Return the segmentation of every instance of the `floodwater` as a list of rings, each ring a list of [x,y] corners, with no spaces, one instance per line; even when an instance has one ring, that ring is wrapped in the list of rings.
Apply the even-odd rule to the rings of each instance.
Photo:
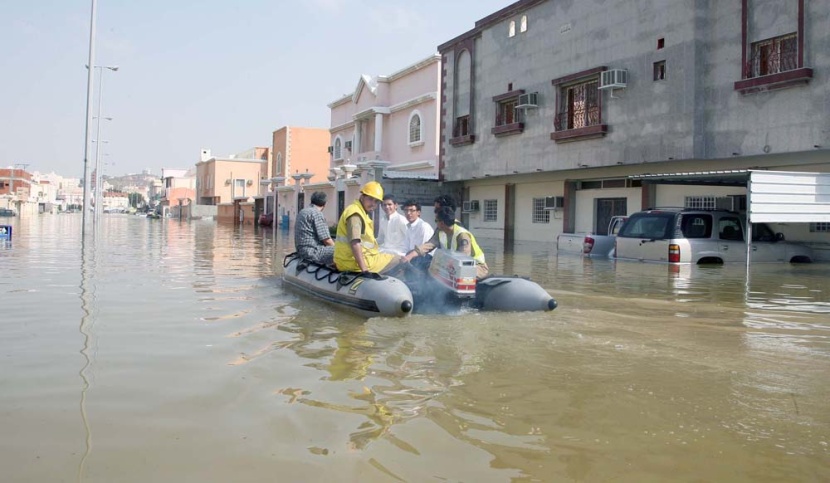
[[[747,282],[745,267],[680,267],[558,256],[550,244],[521,244],[508,253],[483,239],[492,272],[530,276],[550,291],[561,305],[553,313],[469,313],[453,317],[415,316],[404,319],[359,319],[284,290],[280,278],[283,256],[293,248],[287,235],[202,221],[152,220],[126,215],[104,215],[97,230],[82,247],[79,215],[43,215],[30,219],[13,219],[15,240],[0,247],[0,480],[7,482],[76,482],[467,481],[642,482],[646,481],[813,482],[830,480],[830,272],[827,265],[755,265]]]

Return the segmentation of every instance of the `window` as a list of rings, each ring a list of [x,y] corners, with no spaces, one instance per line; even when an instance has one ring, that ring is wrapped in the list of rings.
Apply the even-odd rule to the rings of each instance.
[[[496,119],[495,126],[501,126],[521,122],[519,118],[521,115],[521,111],[517,111],[516,109],[518,98],[514,98],[497,103],[497,107]]]
[[[246,184],[245,179],[233,179],[232,193],[231,194],[232,198],[242,197],[246,196],[245,189],[246,191]]]
[[[524,14],[521,18],[520,28],[520,32],[523,32],[522,33],[527,31],[527,16],[525,15]]]
[[[474,45],[471,43],[462,47],[457,56],[455,66],[455,76],[452,109],[452,120],[453,118],[451,145],[458,146],[472,144],[475,140],[473,121],[471,115],[473,74],[472,67],[472,57],[470,49]]]
[[[660,50],[664,48],[665,44],[665,39],[661,37],[657,39],[657,50]]]
[[[338,160],[342,159],[342,142],[340,137],[338,136],[335,140],[334,145],[333,154],[334,160]]]
[[[708,215],[689,215],[683,217],[681,223],[681,231],[686,238],[710,238],[712,230],[712,216]]]
[[[275,175],[277,176],[281,175],[282,172],[283,174],[283,160],[282,153],[278,152],[277,156],[276,171]]]
[[[516,22],[514,21],[510,21],[509,25],[509,29],[508,36],[510,37],[514,37],[516,33],[515,31],[516,29]]]
[[[798,57],[797,34],[795,33],[789,34],[753,43],[751,46],[751,57],[749,61],[747,78],[751,78],[794,70],[798,67]]]
[[[654,63],[653,66],[653,80],[655,81],[666,80],[666,61],[662,60]]]
[[[555,121],[557,131],[582,128],[601,124],[598,82],[596,77],[589,80],[561,88],[560,109]]]
[[[815,223],[810,223],[810,232],[817,232],[830,233],[830,222],[817,222]]]
[[[551,210],[545,210],[545,198],[533,198],[532,223],[549,223]]]
[[[743,241],[744,237],[741,223],[739,219],[735,218],[721,218],[718,223],[718,229],[719,239],[733,241]]]
[[[498,200],[484,200],[484,204],[483,219],[484,222],[497,222],[497,216]]]
[[[686,196],[684,202],[684,207],[689,209],[708,210],[712,210],[717,208],[716,203],[716,196]]]
[[[408,141],[410,145],[417,144],[423,144],[422,135],[422,130],[421,119],[420,114],[415,110],[411,115],[409,121],[408,137]]]
[[[453,132],[453,137],[459,137],[466,136],[470,135],[470,126],[469,124],[470,118],[469,114],[464,116],[460,116],[455,120],[455,124]]]

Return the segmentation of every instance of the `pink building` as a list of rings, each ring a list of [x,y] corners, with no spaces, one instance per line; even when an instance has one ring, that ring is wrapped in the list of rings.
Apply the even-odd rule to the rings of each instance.
[[[330,144],[331,168],[330,178],[341,195],[339,204],[348,203],[356,196],[360,183],[379,177],[403,179],[437,180],[439,173],[438,159],[439,139],[439,110],[440,56],[435,54],[388,76],[361,76],[353,92],[329,104],[331,112]],[[327,218],[331,219],[339,211],[333,206],[327,206]]]

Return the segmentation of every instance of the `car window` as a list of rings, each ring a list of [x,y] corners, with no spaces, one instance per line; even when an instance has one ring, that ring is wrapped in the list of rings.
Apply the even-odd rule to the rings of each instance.
[[[673,228],[674,213],[652,213],[639,216],[634,215],[625,223],[617,236],[624,237],[637,238],[660,239],[667,238],[671,228]]]
[[[769,242],[776,241],[776,237],[775,233],[769,226],[764,223],[753,224],[752,231],[752,241],[760,241]]]
[[[721,240],[734,241],[744,241],[744,237],[741,220],[735,217],[722,217],[718,223],[719,237]]]
[[[681,230],[685,238],[711,238],[713,220],[711,214],[687,214],[682,217],[681,226]]]

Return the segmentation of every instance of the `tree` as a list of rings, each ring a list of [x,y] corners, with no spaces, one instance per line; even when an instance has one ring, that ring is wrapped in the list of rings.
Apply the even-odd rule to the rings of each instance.
[[[128,197],[129,201],[129,205],[132,207],[137,208],[145,203],[143,195],[139,193],[133,192],[135,193],[129,193]]]

